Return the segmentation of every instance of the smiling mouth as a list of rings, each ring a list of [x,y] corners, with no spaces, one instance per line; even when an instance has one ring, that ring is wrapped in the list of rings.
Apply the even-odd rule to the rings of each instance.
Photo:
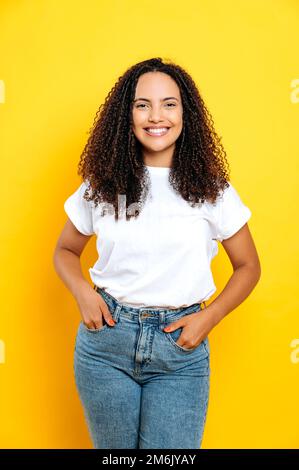
[[[147,134],[151,136],[160,137],[166,135],[170,128],[168,127],[164,127],[162,128],[144,128],[144,129]]]

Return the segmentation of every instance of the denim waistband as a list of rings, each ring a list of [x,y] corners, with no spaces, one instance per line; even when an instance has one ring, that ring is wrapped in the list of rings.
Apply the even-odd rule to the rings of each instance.
[[[195,303],[189,306],[172,309],[165,307],[134,307],[124,304],[120,302],[114,297],[109,293],[104,290],[104,289],[94,285],[94,289],[104,298],[108,305],[112,306],[112,310],[116,313],[113,316],[116,321],[119,315],[123,315],[135,321],[139,321],[141,317],[142,318],[154,319],[159,318],[159,320],[163,322],[166,318],[181,316],[206,308],[205,302]]]

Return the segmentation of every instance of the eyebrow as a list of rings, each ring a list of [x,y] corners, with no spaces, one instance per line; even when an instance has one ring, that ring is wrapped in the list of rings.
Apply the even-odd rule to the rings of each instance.
[[[132,101],[135,102],[139,100],[143,100],[149,102],[151,101],[149,99],[140,97],[141,98],[137,98]],[[175,97],[167,97],[160,100],[161,101],[165,101],[170,99],[174,99],[178,101],[180,101]]]

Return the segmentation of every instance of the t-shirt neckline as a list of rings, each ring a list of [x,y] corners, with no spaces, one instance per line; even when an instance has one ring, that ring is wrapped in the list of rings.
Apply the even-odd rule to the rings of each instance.
[[[151,166],[145,165],[146,168],[150,171],[160,173],[165,173],[170,171],[170,167],[161,167]]]

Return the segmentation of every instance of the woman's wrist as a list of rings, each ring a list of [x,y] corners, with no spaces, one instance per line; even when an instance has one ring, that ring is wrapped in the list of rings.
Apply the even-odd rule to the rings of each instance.
[[[79,302],[90,289],[92,290],[92,288],[88,281],[85,279],[80,280],[76,282],[76,287],[74,290],[73,294],[77,302]]]
[[[225,315],[224,311],[219,309],[219,307],[212,302],[212,303],[202,310],[203,313],[209,321],[211,328],[215,327],[222,319]]]

